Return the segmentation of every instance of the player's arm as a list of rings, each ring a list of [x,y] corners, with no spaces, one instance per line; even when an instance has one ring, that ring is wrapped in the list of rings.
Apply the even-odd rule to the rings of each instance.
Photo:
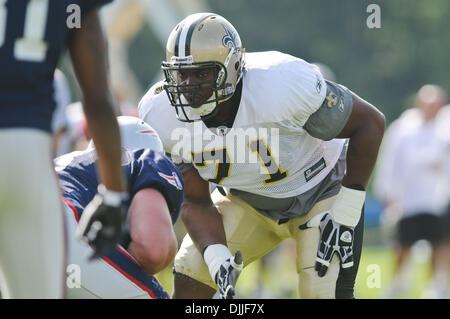
[[[108,190],[121,192],[125,190],[120,162],[121,158],[121,152],[120,135],[115,113],[115,104],[110,89],[107,44],[100,22],[97,10],[93,10],[82,17],[82,27],[74,30],[69,39],[69,48],[72,61],[83,96],[83,108],[87,120],[89,132],[94,141],[97,150],[100,176],[102,182]]]
[[[82,16],[81,28],[73,30],[68,41],[68,45],[74,69],[83,94],[83,107],[87,120],[89,132],[94,141],[98,157],[98,165],[101,184],[98,193],[86,207],[80,220],[77,231],[77,236],[93,245],[95,253],[91,258],[97,257],[106,254],[112,250],[118,242],[121,234],[122,220],[122,192],[125,190],[121,166],[121,145],[119,129],[114,110],[114,104],[109,84],[108,71],[108,60],[106,39],[101,28],[97,10],[94,9]]]
[[[345,176],[342,182],[343,186],[365,189],[367,185],[375,164],[379,148],[384,134],[385,124],[385,117],[378,109],[343,86],[327,80],[325,84],[326,89],[325,98],[319,108],[313,107],[317,110],[309,116],[304,126],[305,130],[311,135],[322,140],[330,140],[334,138],[349,138],[349,143],[347,153],[347,166]]]
[[[177,249],[177,240],[173,228],[169,210],[167,203],[164,197],[157,189],[147,188],[139,191],[133,198],[128,211],[128,219],[131,241],[128,249],[144,270],[151,275],[155,274],[167,267],[174,259]]]
[[[353,110],[343,130],[339,133],[338,138],[349,138],[347,154],[347,168],[344,178],[342,182],[343,186],[350,187],[358,185],[365,190],[376,162],[379,148],[384,134],[385,124],[385,117],[379,110],[372,105],[352,92]]]
[[[378,152],[384,132],[385,124],[384,115],[373,106],[344,87],[331,83],[327,83],[327,97],[317,112],[310,116],[304,128],[312,135],[325,140],[333,138],[349,138],[349,143],[347,151],[347,165],[341,188],[330,210],[314,217],[306,223],[300,226],[300,230],[312,227],[319,227],[320,233],[320,242],[316,258],[315,268],[319,276],[324,276],[335,252],[339,255],[342,269],[348,270],[353,267],[353,251],[354,229],[360,220],[365,199],[365,190],[376,161]]]
[[[322,104],[315,113],[310,115],[304,127],[309,134],[323,140],[329,140],[335,138],[349,138],[346,162],[346,170],[342,183],[342,187],[335,202],[336,209],[331,209],[336,221],[344,225],[353,227],[358,223],[365,198],[365,191],[376,161],[378,152],[384,132],[385,124],[384,115],[372,105],[341,85],[326,81],[326,96]]]
[[[181,217],[190,236],[198,249],[202,254],[211,276],[218,286],[217,296],[222,299],[234,298],[234,287],[238,277],[243,268],[241,252],[237,251],[235,256],[232,256],[227,246],[226,236],[223,223],[222,218],[212,201],[210,195],[209,183],[201,178],[196,169],[192,168],[183,174],[185,186],[184,199],[181,211]]]
[[[188,232],[199,251],[203,253],[206,247],[215,244],[227,245],[225,232],[221,216],[211,200],[210,193],[209,183],[201,178],[196,169],[192,168],[185,172],[183,175],[185,185],[184,190],[184,199],[181,210],[181,218]]]

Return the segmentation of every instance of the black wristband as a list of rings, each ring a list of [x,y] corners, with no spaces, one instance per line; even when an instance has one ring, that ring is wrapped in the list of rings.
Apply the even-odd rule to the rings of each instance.
[[[361,185],[357,184],[353,184],[349,186],[342,185],[350,189],[358,190],[363,191],[365,191],[365,187]]]

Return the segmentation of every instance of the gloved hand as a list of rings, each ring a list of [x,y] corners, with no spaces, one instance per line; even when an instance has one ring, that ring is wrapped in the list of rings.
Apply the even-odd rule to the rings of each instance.
[[[225,262],[221,264],[217,273],[215,277],[215,281],[218,286],[218,290],[212,299],[232,299],[235,295],[235,286],[238,278],[243,268],[243,260],[242,255],[240,251],[236,251],[235,257],[228,258]]]
[[[107,254],[113,250],[118,243],[122,233],[122,226],[124,214],[124,197],[123,193],[108,191],[103,185],[99,185],[98,192],[92,200],[86,207],[83,212],[76,231],[76,237],[80,240],[84,241],[90,244],[94,250],[94,254],[89,257],[89,261],[95,259]]]
[[[319,246],[317,252],[315,267],[319,277],[323,277],[326,273],[333,257],[336,252],[340,259],[342,269],[345,271],[353,267],[353,242],[354,228],[337,223],[329,212],[325,212],[317,215],[307,222],[299,226],[299,229],[307,229],[313,227],[319,227],[320,235]]]

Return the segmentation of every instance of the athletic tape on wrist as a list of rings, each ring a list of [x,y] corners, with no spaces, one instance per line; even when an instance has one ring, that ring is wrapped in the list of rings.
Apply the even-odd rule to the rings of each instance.
[[[227,259],[232,257],[231,253],[228,248],[224,245],[220,244],[214,244],[208,246],[204,251],[203,257],[209,269],[209,272],[215,283],[215,277],[220,267]]]
[[[98,187],[98,193],[102,195],[103,197],[103,202],[108,205],[111,206],[118,207],[126,197],[126,194],[121,192],[111,191],[107,189],[106,188],[102,183]]]
[[[335,221],[340,224],[352,227],[354,227],[358,224],[361,214],[362,208],[364,204],[366,191],[352,189],[342,186],[332,207],[330,213]]]

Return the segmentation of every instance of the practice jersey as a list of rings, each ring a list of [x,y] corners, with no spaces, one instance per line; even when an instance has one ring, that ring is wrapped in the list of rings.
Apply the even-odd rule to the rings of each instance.
[[[24,127],[35,128],[51,132],[51,118],[55,104],[53,96],[53,78],[55,69],[61,54],[66,47],[69,34],[78,27],[83,27],[75,21],[95,8],[113,0],[2,0],[0,6],[0,127]]]
[[[275,198],[284,198],[296,196],[309,190],[320,183],[334,167],[343,149],[345,139],[332,139],[327,141],[311,136],[304,127],[310,116],[320,109],[327,97],[327,84],[320,73],[310,64],[298,58],[278,52],[246,53],[241,101],[233,125],[229,130],[223,127],[208,129],[203,122],[186,123],[178,120],[165,92],[156,85],[142,98],[139,108],[140,117],[158,131],[166,152],[170,153],[175,163],[192,163],[202,178],[214,184],[264,196]],[[335,96],[330,96],[329,107],[343,107],[343,103]]]
[[[404,132],[399,132],[397,147],[392,150],[392,160],[391,177],[385,182],[391,182],[385,186],[391,193],[391,197],[403,212],[403,217],[407,217],[422,213],[428,213],[438,215],[443,214],[448,204],[448,184],[449,168],[446,162],[449,155],[448,143],[443,137],[438,134],[438,127],[435,122],[425,122],[418,127],[410,129]],[[395,129],[401,129],[398,125]]]
[[[166,157],[158,153],[148,149],[123,149],[122,154],[122,166],[124,170],[127,181],[129,197],[127,205],[130,204],[135,194],[141,190],[147,188],[152,188],[158,190],[164,197],[167,204],[174,224],[178,216],[183,198],[183,182],[181,174],[176,166]],[[78,213],[78,218],[80,218],[86,205],[91,201],[97,192],[99,183],[97,178],[96,165],[96,153],[94,149],[89,149],[82,151],[76,151],[59,157],[54,160],[56,169],[60,182],[63,197],[75,207]],[[149,206],[151,211],[151,202]]]

